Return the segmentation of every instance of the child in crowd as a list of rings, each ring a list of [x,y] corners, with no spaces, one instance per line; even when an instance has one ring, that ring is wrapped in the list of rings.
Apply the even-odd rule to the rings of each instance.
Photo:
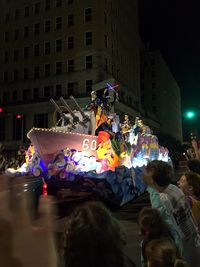
[[[200,237],[196,226],[194,222],[192,214],[183,192],[176,186],[171,183],[173,175],[173,170],[171,166],[167,163],[159,160],[155,160],[148,163],[144,171],[143,176],[144,181],[146,182],[148,186],[147,191],[149,192],[151,201],[152,207],[159,209],[163,218],[169,224],[170,228],[175,240],[177,240],[179,234],[181,238],[183,245],[183,254],[184,258],[188,261],[191,267],[197,267],[197,261],[200,257]]]
[[[194,172],[188,172],[181,176],[180,180],[178,181],[178,185],[179,187],[183,192],[186,196],[188,200],[189,204],[191,208],[194,219],[198,227],[199,233],[200,231],[200,175]]]
[[[165,238],[160,238],[162,239],[155,239],[149,242],[146,247],[145,252],[147,260],[147,267],[189,267],[189,265],[183,260],[180,257],[176,247],[170,240]]]
[[[143,239],[141,244],[142,248],[142,266],[146,267],[147,265],[147,260],[145,254],[145,249],[147,245],[151,240],[155,239],[164,238],[168,238],[171,242],[175,242],[169,227],[166,222],[165,222],[161,216],[160,212],[156,209],[150,208],[145,207],[140,211],[138,219],[138,222],[141,233],[143,235]],[[181,245],[176,243],[177,247]]]

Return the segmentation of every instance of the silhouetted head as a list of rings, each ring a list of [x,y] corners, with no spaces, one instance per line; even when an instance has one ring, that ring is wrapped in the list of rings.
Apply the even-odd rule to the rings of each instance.
[[[64,253],[65,267],[114,267],[122,267],[124,263],[123,248],[125,244],[122,237],[122,233],[119,225],[115,218],[111,214],[101,203],[95,202],[87,202],[82,206],[78,207],[71,215],[67,222],[65,231],[64,236]]]

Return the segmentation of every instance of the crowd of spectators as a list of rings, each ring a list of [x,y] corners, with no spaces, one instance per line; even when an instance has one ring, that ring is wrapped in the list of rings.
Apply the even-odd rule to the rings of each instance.
[[[21,145],[20,145],[18,150],[6,150],[1,144],[0,147],[0,173],[3,173],[6,169],[11,168],[17,169],[18,168],[25,162],[26,149],[25,146]]]

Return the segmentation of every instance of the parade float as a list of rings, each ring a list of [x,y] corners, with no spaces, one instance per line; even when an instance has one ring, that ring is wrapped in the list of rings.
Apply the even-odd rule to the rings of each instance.
[[[6,174],[15,176],[31,174],[44,177],[47,183],[51,181],[59,183],[67,182],[68,187],[76,185],[83,190],[89,190],[97,193],[104,198],[119,205],[123,205],[131,200],[136,198],[144,192],[146,187],[141,178],[141,176],[144,166],[150,161],[156,159],[168,161],[168,149],[159,146],[157,137],[152,132],[148,126],[137,116],[134,122],[131,122],[126,114],[122,123],[117,113],[112,113],[113,105],[117,105],[118,97],[117,86],[108,84],[100,95],[94,91],[91,92],[91,102],[83,109],[81,108],[74,97],[70,97],[77,109],[72,110],[69,104],[61,97],[59,102],[63,104],[60,106],[51,98],[51,102],[55,108],[55,113],[59,113],[59,119],[55,121],[55,125],[50,128],[32,128],[27,135],[31,142],[26,154],[26,162],[17,170],[8,169]]]

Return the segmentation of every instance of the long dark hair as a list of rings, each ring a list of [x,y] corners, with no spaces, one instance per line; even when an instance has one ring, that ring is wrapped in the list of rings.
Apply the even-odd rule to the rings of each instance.
[[[64,236],[64,257],[65,267],[85,267],[83,266],[92,267],[114,267],[124,267],[124,259],[123,248],[125,244],[122,233],[121,229],[117,221],[105,207],[101,203],[95,202],[87,202],[82,206],[78,207],[71,215],[67,221]]]

